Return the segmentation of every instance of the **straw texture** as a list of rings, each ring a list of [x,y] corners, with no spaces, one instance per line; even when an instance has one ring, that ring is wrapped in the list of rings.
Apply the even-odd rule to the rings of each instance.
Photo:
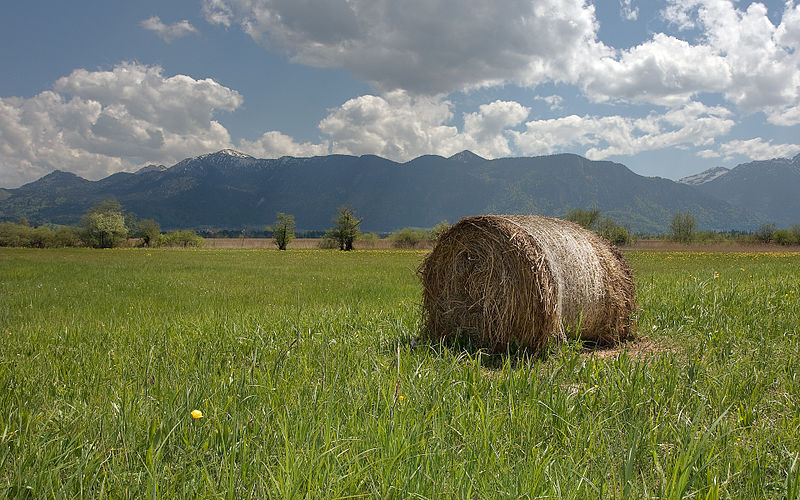
[[[502,351],[509,344],[514,344],[537,352],[552,340],[578,337],[604,344],[613,343],[632,336],[634,328],[633,316],[635,302],[632,272],[620,252],[601,237],[569,221],[534,215],[487,215],[465,218],[444,233],[418,269],[423,285],[424,332],[433,339],[455,336],[468,336],[476,345]]]

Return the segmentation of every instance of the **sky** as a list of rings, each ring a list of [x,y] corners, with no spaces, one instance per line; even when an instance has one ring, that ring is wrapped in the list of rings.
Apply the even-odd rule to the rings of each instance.
[[[800,154],[800,5],[797,0],[760,2],[723,0],[183,0],[135,2],[29,0],[0,3],[0,187],[14,188],[59,169],[95,180],[119,171],[134,171],[148,164],[171,165],[185,158],[229,148],[261,158],[339,154],[374,154],[402,162],[427,153],[448,156],[467,149],[486,158],[574,153],[593,159],[621,162],[638,174],[676,179],[714,167]]]

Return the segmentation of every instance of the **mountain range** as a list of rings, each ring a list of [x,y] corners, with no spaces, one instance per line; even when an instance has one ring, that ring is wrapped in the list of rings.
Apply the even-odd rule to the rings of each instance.
[[[800,224],[800,153],[792,159],[780,158],[763,161],[756,161],[739,165],[732,169],[717,167],[697,175],[681,179],[680,182],[692,185],[703,193],[719,199],[724,199],[737,206],[744,207],[760,218],[779,227],[787,227],[793,224]]]
[[[572,208],[597,208],[634,232],[665,232],[674,213],[687,210],[696,216],[699,229],[726,230],[751,230],[768,221],[783,226],[800,222],[800,207],[796,198],[786,199],[800,187],[800,157],[752,163],[679,182],[636,174],[620,163],[594,161],[572,154],[487,160],[466,150],[448,158],[428,154],[401,164],[378,156],[331,155],[308,158],[259,159],[231,150],[224,150],[186,159],[170,167],[152,164],[134,173],[121,172],[93,182],[59,170],[16,189],[0,189],[0,220],[15,220],[25,216],[31,223],[74,224],[94,204],[113,197],[137,217],[156,219],[164,228],[227,229],[261,228],[273,222],[278,211],[295,215],[298,230],[322,230],[330,227],[338,206],[349,205],[363,218],[363,231],[389,232],[406,226],[429,227],[445,219],[453,223],[464,216],[485,213],[535,213],[560,217]]]

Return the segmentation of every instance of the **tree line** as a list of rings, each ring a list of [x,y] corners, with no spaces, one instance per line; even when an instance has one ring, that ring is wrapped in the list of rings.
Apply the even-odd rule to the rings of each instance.
[[[0,222],[0,246],[31,247],[37,248],[83,246],[98,248],[111,248],[120,246],[134,238],[136,245],[146,247],[168,246],[175,247],[200,247],[204,239],[192,230],[180,230],[163,233],[158,223],[151,219],[137,220],[134,214],[125,211],[117,200],[107,200],[89,209],[75,227],[31,227],[25,219],[15,222]],[[695,217],[690,211],[677,213],[671,218],[669,234],[659,235],[681,243],[730,241],[800,245],[800,224],[784,229],[776,228],[775,224],[765,224],[753,233],[723,233],[697,230]],[[360,229],[363,218],[357,216],[353,208],[342,205],[333,218],[334,226],[324,232],[321,247],[348,251],[354,249],[354,243],[359,240],[376,241],[379,235],[373,233],[363,234]],[[616,245],[632,244],[633,237],[625,227],[617,224],[613,218],[602,214],[598,209],[573,209],[563,217],[593,231]],[[446,220],[429,229],[406,227],[389,234],[388,239],[395,248],[413,248],[422,243],[433,243],[451,226]],[[274,224],[265,227],[278,249],[285,250],[296,235],[296,223],[293,215],[277,212]]]
[[[65,226],[54,228],[45,226],[31,227],[26,219],[22,219],[17,222],[0,222],[0,246],[28,247],[41,248],[83,246],[97,248],[112,248],[121,246],[134,238],[139,246],[150,247],[164,246],[177,247],[201,247],[204,239],[191,230],[179,230],[162,233],[160,226],[156,221],[149,219],[137,220],[134,214],[125,211],[117,200],[108,200],[95,205],[86,212],[76,226]]]

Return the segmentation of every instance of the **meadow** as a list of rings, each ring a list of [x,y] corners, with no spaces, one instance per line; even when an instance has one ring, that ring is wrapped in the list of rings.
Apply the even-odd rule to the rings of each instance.
[[[596,350],[577,342],[553,346],[546,356],[499,355],[421,341],[418,337],[421,289],[415,271],[425,252],[389,250],[344,252],[320,250],[2,249],[0,255],[0,494],[7,498],[545,498],[800,498],[800,253],[626,252],[636,276],[640,340],[613,350]]]

